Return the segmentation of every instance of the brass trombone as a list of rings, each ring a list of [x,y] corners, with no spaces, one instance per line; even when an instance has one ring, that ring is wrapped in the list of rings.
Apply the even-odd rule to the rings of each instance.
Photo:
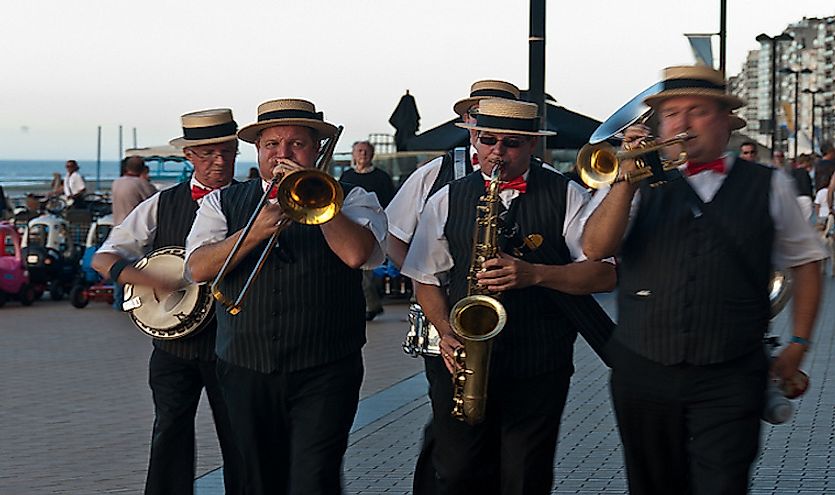
[[[241,311],[242,302],[275,246],[281,232],[295,222],[308,225],[319,225],[328,222],[340,211],[343,200],[343,190],[339,183],[326,172],[331,160],[337,142],[344,127],[339,125],[335,134],[322,146],[314,168],[293,171],[285,175],[278,174],[272,178],[268,186],[210,287],[213,297],[225,307],[230,314],[235,315]],[[238,296],[233,300],[222,293],[219,287],[230,268],[231,262],[239,252],[241,246],[251,230],[258,215],[267,203],[272,189],[277,188],[277,201],[288,218],[280,221],[275,232],[270,237],[260,255],[255,267],[246,280]]]

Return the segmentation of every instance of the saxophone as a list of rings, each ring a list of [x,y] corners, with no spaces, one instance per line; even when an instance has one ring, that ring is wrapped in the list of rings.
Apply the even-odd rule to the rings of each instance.
[[[463,343],[463,350],[457,349],[454,356],[458,368],[453,377],[453,417],[473,425],[480,423],[485,416],[490,355],[493,340],[503,329],[507,317],[505,308],[497,299],[498,295],[487,290],[477,282],[476,274],[483,270],[483,262],[498,256],[499,204],[500,177],[502,164],[501,160],[494,162],[490,183],[486,192],[478,202],[470,268],[467,276],[468,288],[467,295],[454,305],[450,313],[450,323],[453,330]]]

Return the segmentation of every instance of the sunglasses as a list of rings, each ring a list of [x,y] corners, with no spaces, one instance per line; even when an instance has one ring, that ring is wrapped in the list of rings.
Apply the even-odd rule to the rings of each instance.
[[[500,139],[494,136],[481,135],[477,138],[481,144],[488,146],[492,146],[496,145],[500,140],[505,148],[517,148],[519,147],[528,140],[524,138],[512,137],[505,137]]]

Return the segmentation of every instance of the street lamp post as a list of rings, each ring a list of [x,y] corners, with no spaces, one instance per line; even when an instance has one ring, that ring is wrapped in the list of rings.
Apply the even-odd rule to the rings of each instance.
[[[812,90],[808,88],[803,90],[803,93],[811,95],[811,145],[811,153],[815,154],[815,147],[814,149],[815,139],[815,107],[816,109],[815,101],[815,95],[822,91],[819,89]]]
[[[763,43],[768,42],[770,45],[770,52],[771,56],[770,65],[770,93],[771,97],[770,106],[770,114],[771,150],[774,151],[776,146],[776,104],[777,100],[776,93],[776,66],[777,56],[776,52],[777,42],[782,41],[788,41],[794,39],[789,34],[785,33],[772,37],[762,33],[755,38],[758,42]]]
[[[799,130],[800,128],[798,120],[799,114],[799,86],[800,74],[811,74],[813,71],[807,68],[799,70],[788,68],[784,68],[779,71],[785,74],[793,74],[795,79],[794,98],[794,161],[797,162],[798,152],[798,144]]]

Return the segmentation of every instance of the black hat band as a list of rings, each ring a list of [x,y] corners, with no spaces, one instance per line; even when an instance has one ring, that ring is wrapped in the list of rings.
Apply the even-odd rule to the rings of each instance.
[[[514,100],[518,100],[517,99],[516,95],[507,91],[496,89],[479,89],[471,92],[470,97],[497,97]]]
[[[297,119],[299,118],[323,121],[323,112],[312,112],[301,110],[275,110],[277,111],[266,112],[258,116],[258,122],[281,119]]]
[[[530,119],[520,119],[508,117],[502,117],[479,114],[475,117],[477,122],[476,127],[481,127],[512,130],[530,132],[538,132],[538,118]]]
[[[668,79],[663,82],[664,90],[684,89],[695,88],[718,90],[724,92],[726,88],[724,84],[718,84],[702,79],[690,79],[684,78],[682,79]]]
[[[234,136],[237,130],[237,125],[235,121],[231,121],[229,122],[217,125],[203,127],[183,128],[183,137],[187,140],[198,140]]]

